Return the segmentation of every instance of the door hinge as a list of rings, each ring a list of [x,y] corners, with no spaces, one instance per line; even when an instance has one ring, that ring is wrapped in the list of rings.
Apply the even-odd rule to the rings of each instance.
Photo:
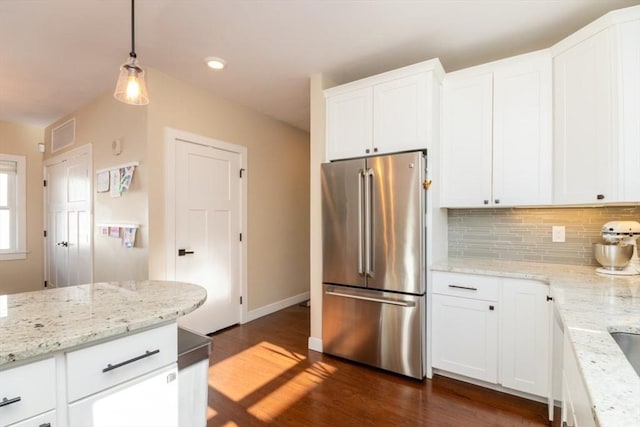
[[[47,231],[45,229],[43,232],[43,235],[46,239],[47,235]]]
[[[239,172],[240,179],[241,178],[243,178],[243,174],[245,170],[244,168],[241,168]]]
[[[553,301],[553,297],[549,296],[546,296],[546,301]]]
[[[43,186],[46,187],[47,187],[47,180],[44,180],[43,182]]]
[[[243,240],[242,232],[241,234],[240,232],[239,239],[241,243]]]
[[[240,305],[244,304],[243,303],[243,298],[244,297],[240,296]]]
[[[48,283],[45,279],[44,283],[44,287],[47,288],[48,287]]]

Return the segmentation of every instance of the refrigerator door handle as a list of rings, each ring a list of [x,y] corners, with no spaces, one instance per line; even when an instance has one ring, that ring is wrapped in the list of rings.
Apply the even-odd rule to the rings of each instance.
[[[372,223],[372,209],[373,187],[373,183],[374,173],[373,169],[367,169],[365,173],[365,241],[365,268],[367,276],[372,277],[374,273],[373,260]]]
[[[365,273],[364,269],[363,250],[364,241],[363,240],[363,218],[364,214],[363,209],[363,182],[365,178],[364,170],[360,169],[358,172],[358,272],[361,276]]]
[[[415,307],[415,302],[409,301],[404,301],[395,299],[391,299],[370,297],[359,295],[348,294],[332,291],[325,291],[325,294],[334,296],[354,299],[375,302],[385,304],[389,304],[404,307]]]

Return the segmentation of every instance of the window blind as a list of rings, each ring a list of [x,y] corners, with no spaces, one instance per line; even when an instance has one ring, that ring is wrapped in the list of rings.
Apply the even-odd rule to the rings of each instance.
[[[0,160],[0,173],[16,173],[17,171],[17,162],[2,160]]]

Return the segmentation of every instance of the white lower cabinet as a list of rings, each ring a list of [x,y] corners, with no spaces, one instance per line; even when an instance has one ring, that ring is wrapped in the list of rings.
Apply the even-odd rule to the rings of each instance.
[[[433,272],[432,318],[433,326],[432,344],[433,348],[432,367],[488,382],[497,383],[498,375],[498,315],[499,279],[485,276],[476,276],[464,274]]]
[[[39,414],[55,409],[56,403],[56,369],[54,357],[0,371],[0,425],[10,425],[14,423],[23,422],[27,424],[17,424],[29,426],[34,425],[30,419]]]
[[[434,327],[433,344],[433,367],[456,373],[477,379],[493,383],[497,383],[498,329],[498,318],[494,302],[442,295],[433,295],[433,323]]]
[[[539,282],[527,280],[502,278],[502,283],[500,373],[500,383],[506,387],[540,396],[549,396],[551,375],[551,340],[550,331],[552,311],[552,304],[547,301],[548,286]]]
[[[9,425],[8,427],[57,427],[56,418],[56,411],[52,410],[44,414],[39,415],[17,423]]]
[[[0,370],[0,427],[178,427],[177,324],[174,322],[67,352],[58,352],[44,359]]]
[[[98,393],[69,405],[69,427],[177,427],[178,413],[178,396],[177,363],[158,370]]]
[[[432,318],[432,364],[434,368],[546,398],[551,395],[551,367],[550,322],[552,313],[547,285],[536,281],[457,273],[433,272]]]
[[[585,386],[567,333],[565,331],[564,340],[563,359],[562,390],[562,413],[561,418],[563,426],[572,427],[595,427],[596,425],[592,413],[590,400]]]

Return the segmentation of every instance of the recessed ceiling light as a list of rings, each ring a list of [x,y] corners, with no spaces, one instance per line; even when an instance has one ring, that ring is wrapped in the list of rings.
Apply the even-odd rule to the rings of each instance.
[[[226,61],[221,58],[217,57],[208,57],[204,59],[207,65],[207,66],[215,70],[222,70],[226,65]]]

